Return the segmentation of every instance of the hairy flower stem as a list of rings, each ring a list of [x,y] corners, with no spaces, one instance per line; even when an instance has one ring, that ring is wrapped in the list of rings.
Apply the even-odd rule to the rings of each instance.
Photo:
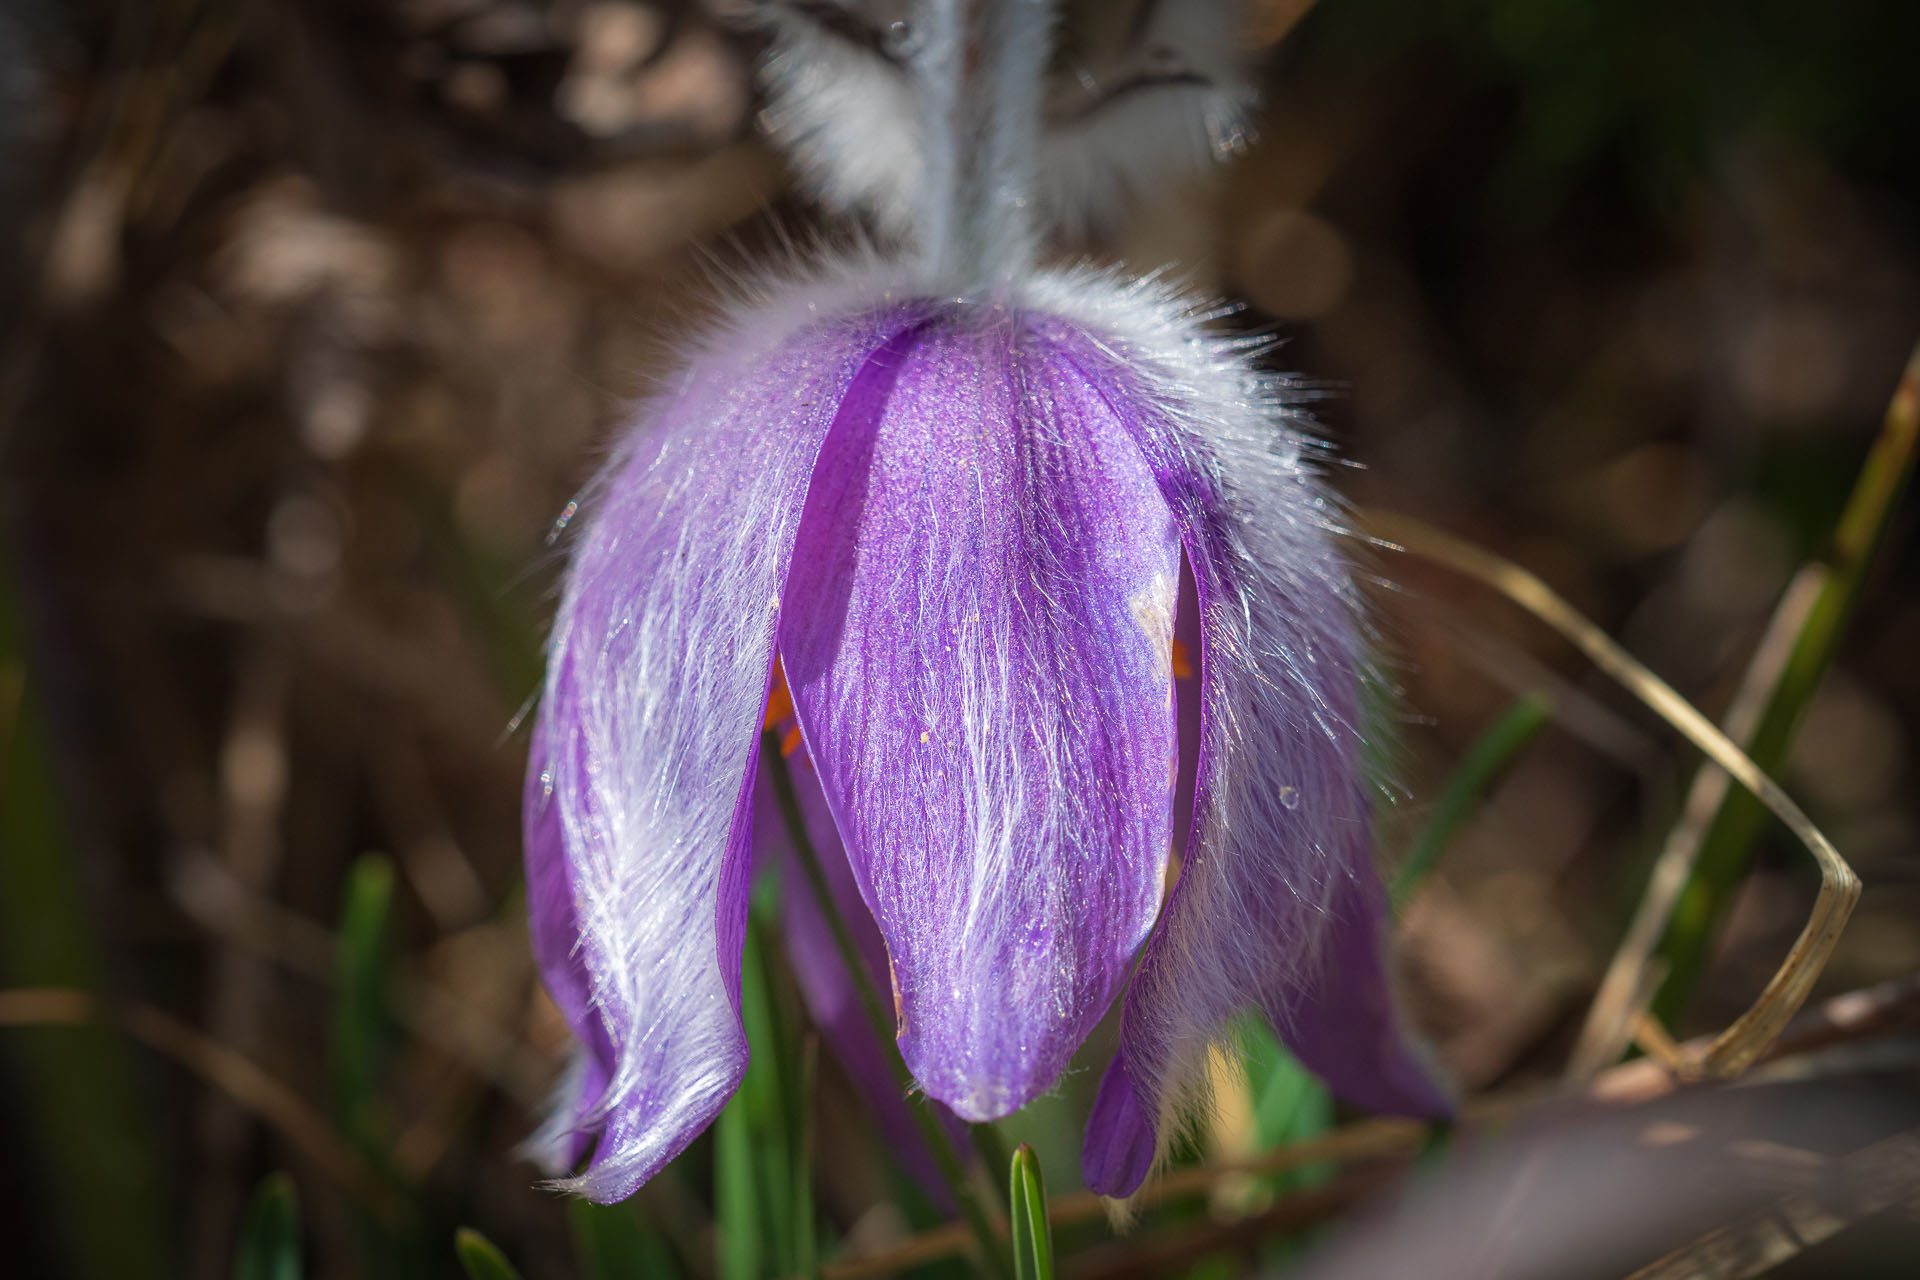
[[[766,771],[787,833],[810,888],[828,924],[866,1012],[883,1044],[895,1045],[897,1033],[846,922],[838,908],[804,822],[791,773],[775,731],[763,733],[761,748],[762,768]],[[973,1236],[986,1272],[1003,1278],[1008,1275],[1003,1248],[993,1228],[987,1211],[967,1176],[950,1137],[925,1102],[908,1108]],[[902,1091],[912,1088],[912,1078],[897,1050],[886,1055]]]

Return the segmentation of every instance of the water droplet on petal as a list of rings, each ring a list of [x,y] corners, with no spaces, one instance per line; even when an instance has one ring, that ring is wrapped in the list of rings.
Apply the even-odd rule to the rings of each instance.
[[[882,47],[889,57],[902,61],[912,57],[918,50],[920,42],[919,32],[909,20],[897,19],[888,23],[882,34]]]
[[[542,796],[543,800],[550,799],[554,788],[553,775],[551,769],[544,769],[539,776]]]
[[[1278,798],[1283,807],[1289,810],[1296,810],[1302,801],[1298,789],[1292,786],[1282,786],[1278,792]]]

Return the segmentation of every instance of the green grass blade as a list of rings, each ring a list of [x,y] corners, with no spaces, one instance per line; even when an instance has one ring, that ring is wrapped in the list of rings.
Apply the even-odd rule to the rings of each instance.
[[[1334,1106],[1330,1091],[1281,1044],[1263,1018],[1250,1018],[1243,1031],[1246,1071],[1253,1098],[1256,1149],[1266,1151],[1318,1137],[1333,1126]],[[1273,1190],[1304,1189],[1324,1181],[1333,1172],[1330,1165],[1309,1165],[1273,1176],[1269,1182]]]
[[[163,1186],[124,1038],[103,1026],[8,1028],[1,1040],[24,1098],[18,1112],[33,1123],[34,1153],[22,1161],[36,1170],[54,1215],[48,1229],[72,1273],[83,1280],[154,1280],[174,1273]],[[67,987],[100,994],[103,968],[77,868],[85,864],[69,840],[25,648],[23,625],[14,607],[6,546],[0,542],[0,985]],[[27,1134],[7,1134],[7,1141],[27,1143]]]
[[[757,1192],[756,1161],[748,1099],[736,1093],[715,1121],[714,1171],[717,1272],[721,1280],[755,1280],[762,1272],[761,1226]]]
[[[1915,349],[1886,413],[1883,426],[1851,492],[1825,554],[1802,573],[1818,575],[1812,605],[1799,622],[1790,653],[1745,745],[1747,753],[1766,773],[1777,776],[1784,765],[1802,717],[1829,666],[1858,599],[1863,582],[1920,454],[1920,348]],[[1707,763],[1694,784],[1697,789],[1718,775],[1723,796],[1699,839],[1693,869],[1669,923],[1658,957],[1666,975],[1652,1007],[1656,1016],[1671,1024],[1685,1012],[1724,910],[1747,870],[1753,845],[1768,814],[1744,788],[1729,788],[1715,767]]]
[[[282,1172],[275,1172],[262,1181],[253,1198],[243,1225],[233,1267],[233,1280],[301,1280],[303,1273],[297,1193],[290,1177]]]
[[[455,1250],[468,1280],[521,1280],[520,1274],[500,1249],[478,1231],[470,1227],[460,1227],[455,1234]]]
[[[742,963],[741,1013],[752,1056],[739,1090],[722,1113],[715,1131],[715,1198],[721,1280],[739,1280],[769,1272],[790,1273],[798,1268],[802,1230],[810,1229],[813,1211],[810,1178],[803,1184],[796,1176],[797,1153],[801,1147],[801,1084],[795,1047],[796,1032],[779,997],[772,964],[777,908],[770,879],[756,886]]]
[[[349,871],[341,912],[338,939],[338,991],[333,1020],[332,1066],[337,1111],[342,1130],[365,1154],[374,1155],[380,1151],[379,1088],[390,1043],[392,974],[391,925],[394,873],[391,862],[371,853],[360,858]]]
[[[797,1031],[779,997],[772,960],[778,948],[777,909],[770,894],[764,897],[749,922],[751,964],[743,964],[742,1013],[753,1056],[741,1090],[748,1100],[754,1145],[754,1171],[761,1210],[763,1251],[778,1272],[789,1275],[796,1267],[799,1220],[812,1214],[811,1201],[800,1205],[794,1171],[800,1141],[800,1084],[797,1053]]]
[[[1406,906],[1484,796],[1521,751],[1551,718],[1554,704],[1544,693],[1530,692],[1516,699],[1490,727],[1480,734],[1450,778],[1434,810],[1391,884],[1391,900],[1396,911]]]
[[[793,1199],[795,1207],[795,1272],[804,1277],[815,1277],[819,1270],[819,1251],[814,1208],[812,1169],[816,1133],[814,1119],[818,1077],[819,1037],[810,1032],[804,1039],[800,1058],[799,1091],[797,1100],[798,1136],[793,1165]]]
[[[1010,1187],[1010,1220],[1016,1280],[1053,1280],[1055,1273],[1051,1230],[1044,1184],[1038,1159],[1031,1147],[1021,1143],[1011,1158]]]
[[[395,873],[390,859],[370,853],[358,859],[347,874],[337,938],[337,990],[332,1022],[331,1067],[338,1130],[379,1174],[392,1176],[390,1120],[381,1101],[395,1036],[393,1012],[394,967],[392,934]],[[353,1223],[362,1253],[360,1273],[371,1280],[427,1274],[444,1238],[428,1230],[410,1214],[403,1219],[384,1221],[361,1211]]]

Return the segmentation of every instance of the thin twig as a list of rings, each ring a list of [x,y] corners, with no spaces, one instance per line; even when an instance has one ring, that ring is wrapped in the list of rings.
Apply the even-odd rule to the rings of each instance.
[[[286,722],[291,697],[292,665],[284,646],[269,634],[255,632],[246,637],[220,753],[220,863],[250,893],[261,897],[276,880],[283,853],[282,822],[290,778]],[[244,1197],[240,1175],[249,1133],[246,1113],[219,1092],[201,1095],[195,1133],[201,1157],[196,1190],[190,1198],[194,1216],[191,1257],[209,1264],[223,1254],[243,1211]],[[206,1018],[210,1040],[243,1055],[259,1052],[271,1014],[271,971],[244,950],[226,944],[212,950]]]
[[[1227,1160],[1172,1171],[1145,1186],[1130,1203],[1140,1210],[1173,1201],[1209,1197],[1221,1183],[1254,1175],[1270,1175],[1321,1163],[1347,1165],[1371,1162],[1411,1162],[1424,1150],[1434,1129],[1423,1122],[1374,1117],[1305,1141],[1285,1145],[1251,1158]],[[1835,997],[1800,1013],[1773,1043],[1761,1060],[1782,1061],[1836,1046],[1868,1040],[1888,1030],[1920,1022],[1920,974]],[[968,1246],[969,1234],[956,1224],[925,1232],[875,1254],[837,1261],[822,1268],[823,1280],[862,1280],[906,1270],[955,1254]],[[1673,1091],[1686,1080],[1649,1057],[1622,1064],[1601,1073],[1580,1096],[1586,1103],[1612,1107],[1644,1102]],[[1504,1127],[1529,1106],[1564,1100],[1565,1094],[1530,1092],[1483,1097],[1469,1104],[1460,1126],[1468,1132]],[[1051,1199],[1048,1218],[1056,1228],[1106,1217],[1109,1202],[1093,1193],[1081,1192]],[[1713,1044],[1713,1037],[1701,1037],[1679,1046],[1682,1059],[1695,1060]]]
[[[1283,1146],[1252,1158],[1218,1162],[1169,1172],[1146,1186],[1128,1202],[1136,1211],[1176,1200],[1208,1196],[1221,1181],[1250,1175],[1279,1173],[1318,1163],[1352,1164],[1367,1161],[1410,1160],[1424,1146],[1430,1127],[1420,1121],[1374,1118],[1310,1140]],[[925,1232],[879,1254],[837,1262],[822,1269],[825,1280],[859,1280],[889,1274],[949,1256],[965,1247],[968,1235],[955,1224]],[[1089,1191],[1050,1198],[1048,1218],[1055,1228],[1107,1218],[1112,1202]]]
[[[242,947],[304,978],[329,987],[336,981],[337,940],[330,929],[246,888],[213,858],[192,854],[179,865],[170,896],[194,922],[229,945]],[[537,1109],[549,1094],[556,1071],[554,1065],[526,1045],[513,1031],[472,1007],[440,981],[405,970],[395,977],[394,1015],[408,1032],[460,1063],[464,1069],[525,1108]]]
[[[358,1154],[340,1140],[329,1123],[284,1084],[243,1055],[156,1008],[135,1004],[117,1010],[102,1007],[89,993],[69,988],[21,988],[0,991],[0,1026],[23,1027],[61,1025],[117,1024],[139,1041],[181,1064],[278,1132],[327,1177],[354,1195],[384,1221],[398,1226],[407,1217],[403,1201]]]
[[[1227,1249],[1242,1248],[1269,1237],[1290,1235],[1332,1220],[1361,1203],[1387,1190],[1406,1173],[1404,1161],[1366,1163],[1349,1170],[1323,1185],[1285,1196],[1256,1213],[1223,1221],[1208,1219],[1158,1238],[1117,1242],[1075,1257],[1069,1273],[1075,1280],[1147,1280],[1181,1273],[1196,1260]]]

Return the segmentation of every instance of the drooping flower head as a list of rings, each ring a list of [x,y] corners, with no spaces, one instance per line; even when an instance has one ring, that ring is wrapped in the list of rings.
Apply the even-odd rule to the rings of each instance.
[[[1048,1089],[1124,987],[1121,1045],[1091,1116],[1084,1172],[1098,1191],[1131,1193],[1179,1116],[1208,1047],[1246,1010],[1262,1011],[1305,1063],[1356,1105],[1430,1115],[1449,1104],[1398,1030],[1385,969],[1383,895],[1370,861],[1369,794],[1358,731],[1361,630],[1329,500],[1278,388],[1171,286],[1109,272],[1037,270],[1033,174],[1050,8],[1032,0],[916,5],[917,31],[893,53],[917,100],[923,181],[909,248],[821,268],[744,306],[643,412],[588,495],[550,645],[525,805],[533,942],[549,987],[582,1047],[543,1145],[573,1187],[598,1200],[623,1198],[686,1146],[717,1114],[747,1066],[738,995],[750,873],[779,843],[755,815],[759,736],[783,671],[816,834],[896,1003],[899,1050],[918,1087],[965,1121],[994,1120]],[[846,1026],[846,980],[804,919],[792,921],[792,955],[816,1017],[857,1060],[859,1031]],[[1198,620],[1199,732],[1181,741],[1173,663],[1184,569]],[[1194,780],[1190,830],[1173,829],[1183,748]],[[1174,846],[1183,848],[1177,883],[1165,892]]]

